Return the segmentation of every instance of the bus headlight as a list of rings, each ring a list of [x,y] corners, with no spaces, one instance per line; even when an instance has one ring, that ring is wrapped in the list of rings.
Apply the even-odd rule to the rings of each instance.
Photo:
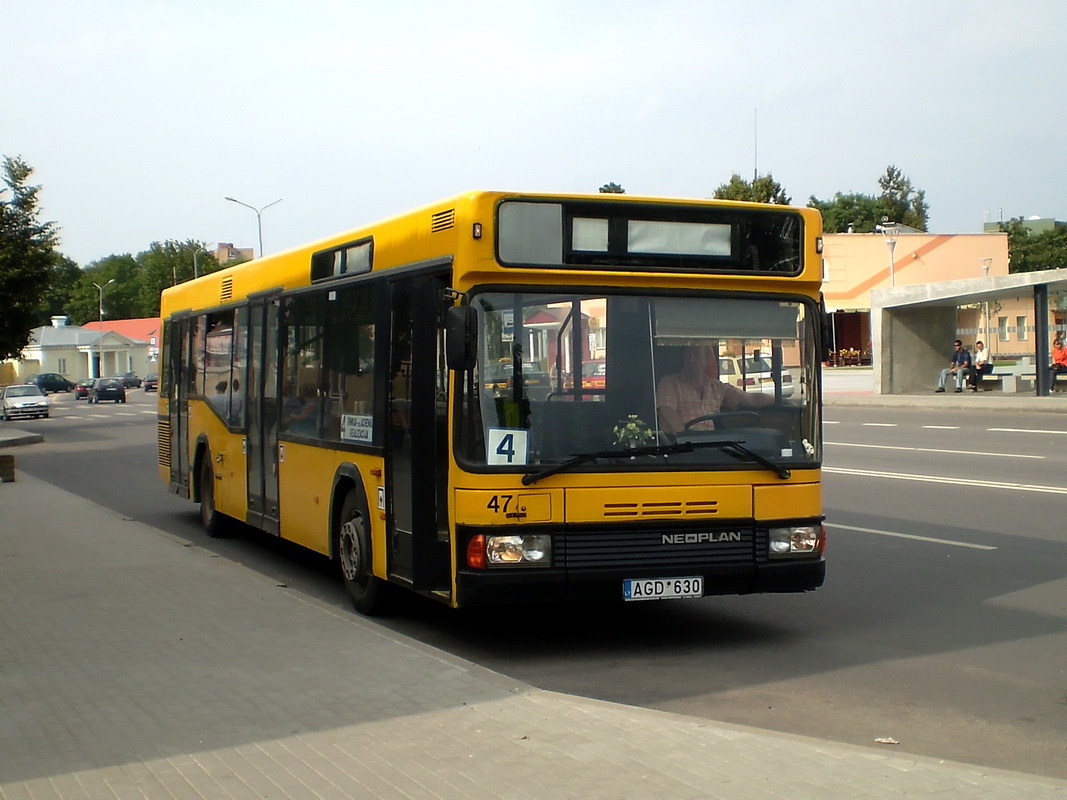
[[[551,561],[551,539],[547,534],[526,534],[522,535],[485,536],[485,547],[486,561],[489,566],[498,565],[549,565]]]
[[[821,525],[806,525],[777,528],[770,528],[769,533],[769,551],[771,556],[785,556],[803,554],[813,554],[819,552],[821,537]]]

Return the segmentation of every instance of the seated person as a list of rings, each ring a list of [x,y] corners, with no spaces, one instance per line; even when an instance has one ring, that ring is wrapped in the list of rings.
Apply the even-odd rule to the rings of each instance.
[[[318,401],[316,387],[309,383],[303,383],[300,388],[298,401],[286,410],[282,420],[282,429],[299,433],[313,433],[317,429],[318,421]]]
[[[1050,368],[1050,390],[1054,392],[1056,389],[1058,376],[1067,372],[1067,348],[1065,348],[1061,339],[1057,336],[1053,343],[1052,352],[1052,362]]]
[[[984,347],[983,341],[976,341],[975,351],[972,357],[972,371],[968,381],[968,384],[973,391],[977,391],[977,384],[983,375],[991,374],[994,366],[990,363],[988,351]]]
[[[229,403],[229,397],[227,389],[227,382],[224,380],[217,382],[214,388],[215,393],[208,398],[210,403],[214,406],[220,415],[224,417],[226,416]]]
[[[938,386],[935,392],[946,392],[946,381],[951,377],[955,380],[955,392],[962,392],[964,383],[973,371],[971,367],[971,355],[963,346],[961,340],[956,339],[954,343],[954,351],[949,366],[940,371]]]
[[[760,392],[744,392],[737,387],[718,381],[718,360],[709,346],[690,345],[683,349],[683,364],[680,372],[663,376],[657,388],[657,404],[660,426],[665,432],[675,434],[683,431],[687,422],[701,416],[744,408],[768,406],[774,403],[774,396]],[[693,430],[713,430],[715,425],[711,420],[692,425]]]

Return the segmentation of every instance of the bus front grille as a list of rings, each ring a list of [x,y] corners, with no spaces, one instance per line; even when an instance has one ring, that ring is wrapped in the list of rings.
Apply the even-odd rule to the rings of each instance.
[[[554,537],[557,563],[567,568],[613,568],[671,566],[688,567],[734,564],[749,564],[766,559],[766,536],[758,537],[751,525],[725,526],[718,525],[680,528],[657,527],[631,531],[584,529],[570,529]]]

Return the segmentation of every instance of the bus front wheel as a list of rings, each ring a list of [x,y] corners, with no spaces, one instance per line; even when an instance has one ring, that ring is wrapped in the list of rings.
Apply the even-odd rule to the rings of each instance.
[[[338,542],[338,552],[341,575],[347,591],[356,610],[366,615],[378,615],[386,610],[388,586],[380,579],[373,575],[370,537],[357,492],[351,490],[346,496],[339,519]]]

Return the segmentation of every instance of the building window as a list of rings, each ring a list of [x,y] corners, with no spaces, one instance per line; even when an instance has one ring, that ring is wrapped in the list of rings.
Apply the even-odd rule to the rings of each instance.
[[[1027,330],[1027,322],[1025,316],[1018,316],[1016,319],[1017,336],[1019,341],[1024,341],[1028,339]]]
[[[1004,342],[1010,341],[1009,340],[1008,317],[1002,316],[998,318],[998,335],[999,341]]]
[[[67,375],[67,360],[64,358],[57,358],[57,367],[60,374]]]

